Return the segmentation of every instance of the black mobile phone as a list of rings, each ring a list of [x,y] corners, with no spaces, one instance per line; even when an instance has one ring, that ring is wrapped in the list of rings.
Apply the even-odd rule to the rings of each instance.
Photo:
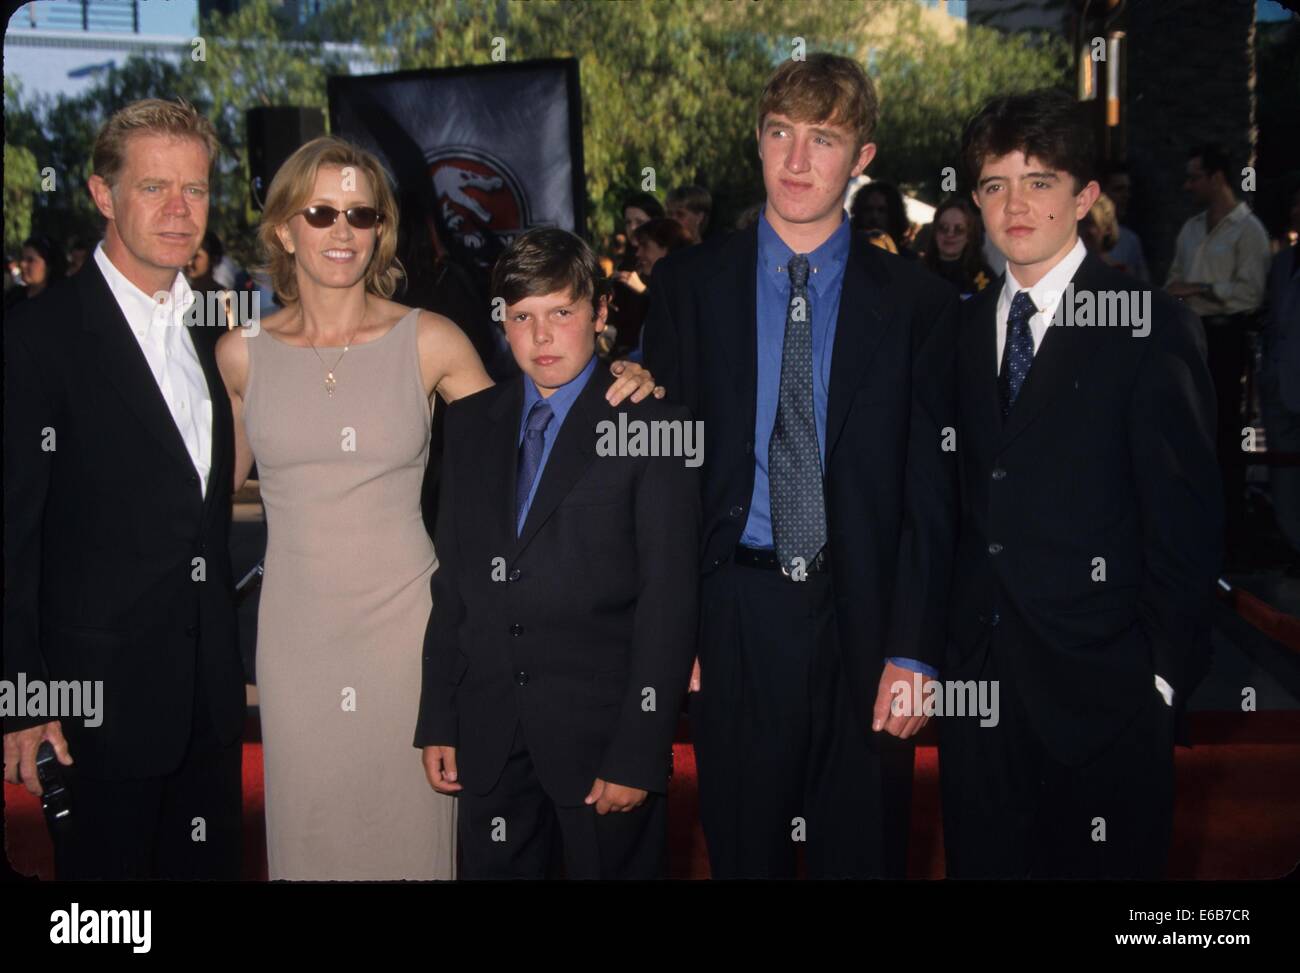
[[[72,806],[71,795],[66,785],[62,771],[62,767],[57,758],[52,744],[48,741],[43,741],[39,747],[36,761],[38,777],[43,790],[42,799],[42,807],[51,833],[66,833],[72,822]]]

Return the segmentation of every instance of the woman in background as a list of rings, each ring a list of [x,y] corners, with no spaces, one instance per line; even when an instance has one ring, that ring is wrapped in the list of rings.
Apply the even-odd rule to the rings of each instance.
[[[929,269],[955,286],[964,300],[988,286],[995,276],[983,258],[983,232],[981,219],[974,207],[964,196],[953,196],[943,201],[936,210],[932,225],[931,242],[924,255],[924,262]]]
[[[20,301],[38,297],[49,285],[65,277],[66,261],[62,250],[47,237],[33,236],[24,241],[18,263],[20,269],[23,286],[11,290],[5,296],[5,309],[12,307]]]

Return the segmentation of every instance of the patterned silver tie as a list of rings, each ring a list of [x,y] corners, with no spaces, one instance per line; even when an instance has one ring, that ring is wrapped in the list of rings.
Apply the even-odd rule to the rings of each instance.
[[[773,541],[781,565],[793,573],[800,558],[806,568],[826,544],[827,533],[821,462],[814,408],[811,321],[807,284],[809,267],[807,255],[794,254],[789,260],[790,296],[784,334],[778,408],[769,447],[769,480]]]

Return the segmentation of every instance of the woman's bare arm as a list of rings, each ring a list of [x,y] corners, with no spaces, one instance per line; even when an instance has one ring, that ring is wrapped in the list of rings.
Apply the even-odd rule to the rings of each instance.
[[[216,361],[231,402],[234,422],[235,452],[233,489],[236,493],[242,488],[252,467],[254,459],[247,437],[243,416],[243,397],[246,387],[249,359],[245,333],[241,327],[228,332],[218,340],[216,348]]]

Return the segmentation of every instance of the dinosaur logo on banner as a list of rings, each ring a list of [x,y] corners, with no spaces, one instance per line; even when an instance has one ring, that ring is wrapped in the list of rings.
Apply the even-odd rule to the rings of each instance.
[[[497,257],[530,223],[527,201],[518,179],[506,164],[496,157],[477,149],[460,146],[441,149],[429,159],[428,173],[435,194],[435,212],[426,215],[431,229],[451,249],[470,258],[484,268],[490,267]]]

